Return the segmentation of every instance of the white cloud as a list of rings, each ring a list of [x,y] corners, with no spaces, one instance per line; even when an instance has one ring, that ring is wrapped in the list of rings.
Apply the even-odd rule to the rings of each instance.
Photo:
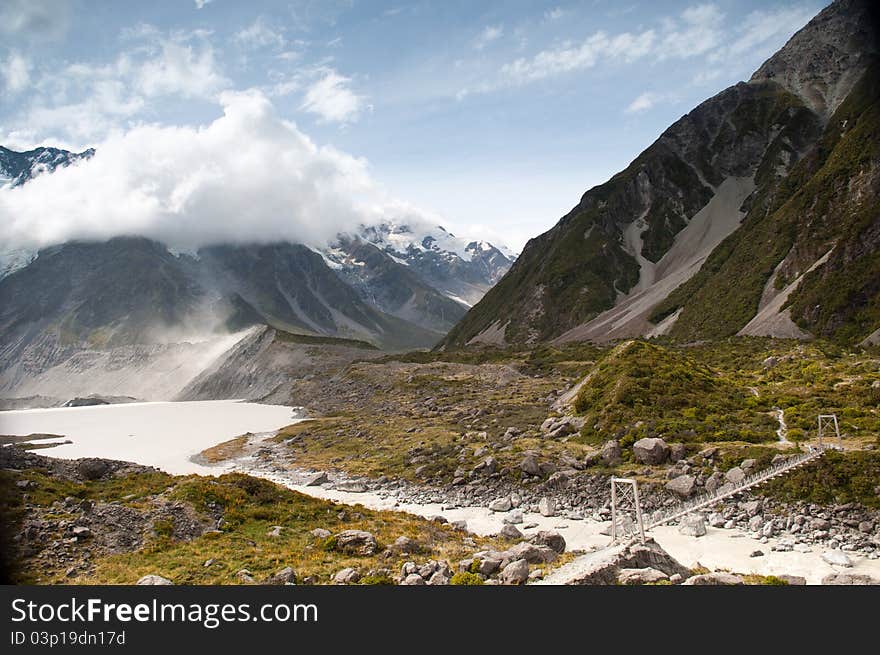
[[[644,92],[637,97],[625,110],[625,112],[631,114],[644,112],[653,107],[661,98],[661,96],[652,92]]]
[[[122,128],[139,117],[147,109],[153,109],[158,98],[167,100],[200,98],[211,100],[230,84],[220,71],[206,34],[201,32],[164,34],[150,25],[141,25],[123,35],[131,47],[109,64],[97,65],[85,62],[76,62],[57,69],[46,69],[29,75],[28,93],[22,95],[21,110],[7,116],[5,124],[0,127],[0,142],[17,147],[30,147],[50,141],[77,149],[90,146],[102,139],[112,130]],[[148,106],[146,101],[151,98],[155,100]]]
[[[70,4],[69,0],[4,0],[0,5],[0,32],[18,35],[34,39],[56,39],[62,37],[66,32],[69,26]]]
[[[629,62],[643,57],[650,52],[655,41],[655,31],[647,30],[637,34],[625,32],[615,36],[609,36],[604,32],[597,32],[578,45],[567,42],[556,48],[544,50],[531,58],[521,58],[503,66],[502,75],[512,82],[523,83],[534,81],[577,70],[591,68],[604,59],[622,60]]]
[[[564,16],[567,12],[560,7],[554,7],[544,12],[544,17],[545,21],[552,21],[557,20]]]
[[[281,30],[271,26],[265,18],[260,15],[252,24],[236,33],[234,40],[244,47],[251,49],[256,49],[266,47],[273,47],[282,48],[286,45],[286,40]]]
[[[224,115],[201,127],[143,125],[115,133],[96,145],[96,154],[91,159],[38,178],[18,188],[0,190],[0,223],[4,224],[0,245],[33,248],[76,239],[104,239],[121,235],[143,235],[183,249],[218,243],[268,242],[284,240],[320,245],[341,232],[378,219],[420,220],[420,211],[386,196],[371,179],[365,161],[328,147],[319,147],[291,123],[281,119],[264,93],[253,91],[222,93],[220,99]]]
[[[757,10],[750,13],[736,29],[736,38],[724,47],[713,53],[710,60],[717,62],[733,60],[747,56],[750,61],[763,61],[782,46],[794,33],[808,22],[816,12],[816,7],[801,5],[769,10]]]
[[[499,39],[504,33],[503,26],[498,25],[496,26],[488,26],[479,34],[474,43],[474,49],[481,50],[493,42]]]
[[[15,94],[21,91],[27,87],[30,81],[30,62],[17,52],[11,52],[5,61],[0,64],[0,75],[3,79],[7,93],[11,94]]]
[[[319,72],[320,77],[308,87],[301,108],[306,111],[318,115],[322,121],[327,122],[349,123],[357,120],[362,112],[367,108],[366,98],[353,92],[349,86],[351,79],[341,75],[332,69],[323,69]]]
[[[683,11],[678,22],[670,21],[667,25],[667,32],[658,46],[656,54],[659,59],[676,58],[681,59],[700,55],[720,45],[725,37],[722,27],[724,15],[716,6],[709,4],[697,5]]]
[[[194,0],[195,5],[198,10],[203,9],[206,5],[210,4],[213,0]]]
[[[219,73],[212,47],[206,42],[198,49],[178,39],[163,39],[160,43],[160,51],[157,56],[145,62],[140,69],[137,82],[141,91],[147,96],[168,95],[176,95],[187,98],[198,97],[209,97],[228,86],[229,82]]]

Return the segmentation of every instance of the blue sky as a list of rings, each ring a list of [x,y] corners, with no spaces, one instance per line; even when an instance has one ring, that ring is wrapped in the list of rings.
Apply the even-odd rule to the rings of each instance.
[[[464,235],[485,237],[520,249],[527,239],[549,228],[590,188],[620,170],[675,120],[703,100],[748,76],[826,3],[815,0],[674,2],[523,2],[445,2],[162,0],[147,2],[88,2],[84,0],[3,0],[0,11],[0,144],[21,148],[47,143],[81,150],[147,124],[169,128],[160,133],[173,141],[173,128],[196,130],[222,117],[231,91],[258,94],[264,110],[295,126],[297,133],[338,158],[309,166],[310,175],[329,166],[358,167],[352,194],[366,185]],[[174,152],[170,142],[168,151],[152,152],[155,167]]]

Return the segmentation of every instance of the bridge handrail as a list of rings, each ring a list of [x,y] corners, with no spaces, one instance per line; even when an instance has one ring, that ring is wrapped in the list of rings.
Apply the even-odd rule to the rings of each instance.
[[[737,494],[749,488],[765,481],[780,473],[794,468],[819,457],[826,451],[826,447],[819,447],[814,450],[787,458],[783,461],[745,477],[738,483],[728,488],[724,485],[715,491],[707,492],[687,501],[682,502],[653,519],[645,526],[646,530],[669,522],[703,507],[710,506],[724,499]]]

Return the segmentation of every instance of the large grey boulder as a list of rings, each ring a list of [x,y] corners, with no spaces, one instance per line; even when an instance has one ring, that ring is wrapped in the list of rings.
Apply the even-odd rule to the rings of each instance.
[[[824,585],[880,585],[880,580],[864,574],[840,573],[833,573],[823,577],[821,583]]]
[[[703,516],[699,514],[690,514],[681,519],[679,529],[679,533],[687,536],[700,537],[708,534]]]
[[[640,569],[651,568],[661,571],[671,577],[677,575],[683,578],[690,576],[692,572],[669,555],[654,541],[650,540],[643,544],[637,543],[610,547],[590,555],[589,560],[585,565],[565,565],[548,574],[540,584],[603,585],[617,585],[621,569]]]
[[[669,579],[668,575],[656,569],[648,567],[643,569],[621,569],[618,575],[618,583],[622,585],[639,585],[653,583]]]
[[[734,485],[737,485],[741,483],[745,477],[745,474],[741,468],[737,466],[732,468],[726,472],[725,477],[728,482]]]
[[[603,446],[600,452],[600,456],[604,464],[608,466],[614,466],[620,463],[622,458],[622,451],[618,441],[614,440],[608,440]]]
[[[319,486],[329,481],[327,473],[322,471],[311,475],[304,481],[304,486]]]
[[[488,507],[491,511],[498,512],[506,512],[510,510],[512,506],[511,502],[509,497],[502,497],[491,501]]]
[[[522,511],[518,509],[514,509],[507,514],[503,519],[503,524],[516,525],[524,523],[524,516]]]
[[[662,438],[643,438],[633,444],[633,453],[636,460],[644,464],[655,465],[664,463],[668,457],[669,453],[669,447]]]
[[[522,532],[512,524],[505,523],[502,527],[499,533],[502,537],[513,540],[521,540],[523,536]]]
[[[343,585],[356,583],[361,578],[359,573],[356,569],[348,567],[350,568],[345,568],[336,573],[334,577],[334,583]]]
[[[564,537],[559,533],[555,531],[539,531],[529,540],[536,545],[541,545],[549,547],[557,553],[561,554],[565,551],[566,545]]]
[[[542,497],[539,501],[538,506],[538,510],[541,515],[545,517],[553,517],[556,513],[556,505],[555,501],[551,498],[547,497]]]
[[[849,556],[842,551],[836,550],[824,552],[821,556],[822,560],[831,565],[847,567],[852,567],[853,563]]]
[[[685,474],[686,475],[681,475],[669,481],[665,486],[666,489],[671,492],[682,498],[687,498],[691,496],[695,488],[696,478],[693,476]]]
[[[335,535],[335,549],[339,551],[351,554],[366,556],[375,554],[378,549],[378,545],[375,536],[368,532],[357,530],[345,530]]]
[[[558,555],[554,549],[548,546],[539,544],[534,544],[526,542],[522,542],[506,551],[511,555],[512,559],[522,559],[527,561],[532,564],[540,564],[552,562],[557,559]]]
[[[700,586],[721,586],[744,585],[744,581],[741,577],[727,573],[717,572],[713,573],[703,574],[690,577],[682,583],[683,585]]]
[[[501,572],[500,577],[502,583],[508,585],[518,585],[527,581],[529,573],[529,563],[524,559],[518,559],[507,564]]]
[[[161,576],[154,574],[149,574],[142,577],[137,581],[136,585],[173,585],[173,582],[170,580]]]
[[[530,454],[523,458],[519,466],[520,470],[531,476],[539,476],[541,473],[541,469],[536,457]]]

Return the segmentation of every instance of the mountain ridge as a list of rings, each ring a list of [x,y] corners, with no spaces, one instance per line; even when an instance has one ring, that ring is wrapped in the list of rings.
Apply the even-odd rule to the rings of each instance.
[[[749,82],[741,82],[708,99],[673,124],[628,166],[608,181],[585,192],[578,204],[547,232],[531,240],[505,277],[452,329],[439,347],[454,348],[483,343],[520,344],[574,340],[604,341],[623,337],[671,335],[686,340],[734,335],[757,314],[763,292],[775,270],[791,252],[811,252],[796,258],[798,271],[805,271],[830,249],[829,241],[817,238],[813,244],[790,236],[797,229],[787,220],[781,234],[757,234],[782,219],[774,213],[821,171],[820,160],[846,158],[841,151],[835,156],[837,121],[846,121],[861,134],[863,154],[873,162],[867,146],[876,135],[865,125],[873,106],[872,83],[877,77],[877,25],[875,9],[864,0],[839,0],[823,10],[762,65]],[[662,259],[694,238],[693,222],[719,199],[719,190],[732,179],[751,180],[753,190],[729,200],[727,208],[705,223],[706,230],[720,225],[715,238],[701,242],[707,251],[690,260],[681,256],[673,267]],[[809,295],[813,280],[833,264],[834,254],[828,264],[813,270],[787,301],[796,310],[792,322],[802,334],[856,340],[877,327],[868,316],[853,333],[819,327],[797,300]],[[742,225],[762,243],[760,254],[738,252],[736,268],[716,278],[720,259],[743,236]],[[865,283],[852,293],[866,296],[861,305],[876,305],[873,273],[865,273]],[[863,189],[872,196],[877,194],[869,179]],[[717,306],[729,294],[731,307]],[[848,138],[844,149],[860,145]],[[838,233],[851,222],[840,220]],[[713,315],[722,316],[711,327]]]

